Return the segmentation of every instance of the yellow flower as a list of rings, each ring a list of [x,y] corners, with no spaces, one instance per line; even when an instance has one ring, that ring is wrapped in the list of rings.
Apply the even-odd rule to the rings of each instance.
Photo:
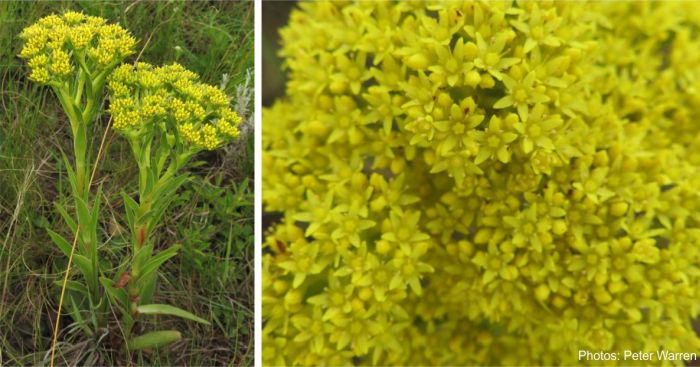
[[[507,75],[502,75],[502,80],[506,87],[508,94],[494,104],[493,108],[500,109],[512,106],[516,107],[519,115],[523,121],[528,120],[529,105],[533,105],[537,103],[546,103],[550,99],[544,94],[546,89],[544,87],[538,88],[535,85],[536,77],[534,71],[528,72],[525,76],[518,66],[511,67],[511,76]]]
[[[143,133],[152,128],[168,128],[169,124],[163,124],[160,122],[172,122],[175,126],[175,130],[165,132],[179,134],[183,143],[189,148],[196,150],[202,149],[213,150],[239,136],[237,126],[242,119],[228,105],[228,100],[221,89],[199,82],[197,75],[178,64],[156,67],[147,63],[138,63],[135,67],[128,65],[122,65],[116,68],[109,78],[108,88],[115,102],[110,107],[110,111],[115,117],[128,118],[129,123],[115,124],[115,128],[127,132]],[[133,123],[131,118],[136,115],[130,113],[125,116],[119,116],[124,108],[121,101],[126,99],[131,101],[131,106],[138,116],[137,121]],[[217,96],[218,100],[213,101],[202,97],[206,95]]]
[[[30,75],[30,79],[34,80],[35,82],[42,83],[47,83],[50,79],[50,75],[47,69],[45,68],[34,68],[31,73]]]
[[[201,135],[199,140],[199,144],[203,146],[204,148],[209,150],[213,150],[219,147],[223,142],[223,141],[219,136],[215,127],[211,125],[206,125],[201,128]]]
[[[475,138],[480,144],[478,153],[475,159],[475,164],[480,164],[490,157],[496,158],[503,163],[508,163],[511,158],[510,144],[519,136],[514,132],[503,128],[502,120],[497,116],[493,116],[490,121],[488,128],[484,131],[473,131]]]
[[[302,2],[281,31],[281,54],[290,73],[283,98],[263,111],[263,204],[266,211],[280,213],[282,220],[267,231],[263,261],[263,336],[264,364],[351,365],[573,365],[581,345],[600,351],[643,350],[697,350],[700,340],[690,325],[699,314],[700,244],[700,183],[699,66],[698,2],[635,2],[601,3],[509,1],[387,2]]]
[[[42,70],[33,70],[31,78],[40,83],[48,83],[65,79],[75,66],[92,68],[86,72],[96,75],[104,69],[111,69],[120,61],[134,52],[135,40],[127,31],[117,25],[108,25],[104,19],[90,16],[75,12],[67,12],[61,15],[51,15],[41,19],[34,24],[24,29],[20,36],[26,42],[19,56],[26,59],[30,60],[29,66],[33,69],[38,68]],[[34,66],[38,63],[30,61],[41,55],[49,57],[48,65]],[[86,62],[78,62],[77,58],[87,58]],[[90,64],[95,61],[97,65]]]
[[[167,110],[167,99],[165,96],[156,94],[157,95],[150,95],[143,98],[142,115],[147,118],[157,117],[165,114]]]
[[[192,123],[187,123],[179,125],[179,130],[182,137],[191,143],[196,144],[200,143],[199,142],[199,135],[194,126]]]
[[[135,109],[135,104],[129,97],[122,97],[122,98],[111,100],[109,112],[114,116],[114,127],[117,129],[126,129],[131,128],[137,125],[140,119],[139,114]]]
[[[235,123],[233,123],[223,119],[220,119],[216,125],[219,131],[225,135],[226,135],[233,138],[238,137],[240,133],[238,129],[236,128]]]
[[[175,98],[171,100],[171,108],[174,119],[179,123],[184,123],[189,121],[191,116],[190,111],[185,107],[185,103],[184,103],[179,99]]]
[[[51,68],[52,73],[54,73],[59,76],[65,76],[71,73],[71,67],[69,58],[68,54],[64,51],[60,50],[55,50],[52,55]]]
[[[78,12],[70,11],[69,11],[62,14],[65,21],[69,24],[76,24],[81,22],[85,20],[86,18],[87,17],[83,14]]]

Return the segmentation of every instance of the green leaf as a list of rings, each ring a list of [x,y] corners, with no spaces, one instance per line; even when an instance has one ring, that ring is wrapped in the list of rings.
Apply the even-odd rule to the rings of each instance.
[[[72,249],[72,245],[59,234],[47,228],[47,231],[52,240],[57,246],[65,255],[66,257],[70,257],[70,256]]]
[[[73,255],[73,260],[82,274],[88,279],[93,273],[93,267],[91,262],[86,257],[79,254],[78,255],[77,250]],[[66,241],[63,237],[58,234],[47,228],[47,230],[50,236],[59,249],[64,253],[66,257],[70,257],[72,245]]]
[[[92,214],[87,203],[81,198],[76,196],[74,197],[76,205],[76,210],[78,215],[78,219],[81,229],[80,234],[83,240],[84,244],[90,244],[94,246],[94,243],[92,243],[91,229],[94,228]]]
[[[68,176],[69,182],[74,196],[78,196],[77,184],[77,180],[75,172],[70,162],[67,157],[63,151],[61,151],[61,153]]]
[[[96,192],[94,204],[92,208],[92,211],[91,216],[93,220],[92,223],[94,228],[96,233],[96,224],[97,224],[100,213],[99,214],[101,204],[102,196],[102,184],[100,184]]]
[[[128,311],[129,302],[127,292],[122,288],[120,289],[114,288],[114,282],[110,279],[104,277],[100,277],[100,281],[107,293],[111,300],[121,309],[122,313],[128,314],[127,309]]]
[[[172,257],[176,255],[180,245],[173,245],[167,249],[160,252],[156,255],[149,259],[145,264],[140,273],[139,278],[145,278],[156,271],[163,263]]]
[[[154,274],[150,274],[144,279],[143,277],[140,283],[140,292],[141,302],[146,304],[150,303],[152,299],[155,292],[156,283],[158,278]]]
[[[180,187],[188,180],[189,176],[184,174],[171,179],[170,179],[163,183],[157,186],[158,187],[154,190],[153,197],[157,200],[165,197],[169,197]]]
[[[127,343],[129,349],[133,350],[137,350],[149,348],[155,348],[172,343],[181,339],[181,335],[178,331],[172,330],[168,330],[164,331],[155,331],[130,339]]]
[[[83,284],[79,282],[75,281],[71,281],[69,280],[66,284],[66,289],[68,289],[77,292],[86,296],[86,298],[89,292],[86,286]],[[61,288],[63,285],[63,281],[61,280],[57,280],[53,283]]]
[[[97,249],[98,245],[98,241],[97,237],[98,225],[100,214],[100,210],[102,195],[102,185],[100,185],[97,190],[95,199],[91,214],[91,221],[90,234],[92,245],[91,259],[96,276],[99,268],[98,251]],[[93,280],[95,286],[97,286],[97,279]]]
[[[82,272],[86,279],[88,279],[92,278],[93,274],[94,274],[91,261],[86,257],[82,255],[76,254],[74,254],[73,260],[74,262]]]
[[[153,189],[158,179],[152,170],[150,170],[150,165],[147,167],[149,168],[146,173],[146,186],[144,190],[144,193],[150,193]]]
[[[176,255],[180,245],[174,245],[169,248],[162,251],[148,260],[142,269],[139,277],[139,281],[141,285],[141,296],[142,302],[146,303],[150,302],[151,299],[155,290],[155,286],[157,277],[157,269],[166,261]]]
[[[132,268],[138,269],[137,277],[141,276],[142,272],[141,270],[149,260],[151,257],[153,245],[148,243],[142,247],[137,249],[133,257]]]
[[[66,85],[59,87],[54,89],[55,92],[62,106],[64,111],[69,118],[73,135],[76,135],[77,124],[78,125],[82,124],[81,123],[80,117],[76,110],[78,109],[74,102],[68,89]]]
[[[138,210],[138,203],[129,196],[124,192],[122,190],[121,194],[125,207],[129,227],[133,232],[134,228],[135,222],[134,223],[136,211]]]
[[[74,320],[77,325],[81,325],[80,326],[84,332],[85,331],[86,335],[91,336],[93,335],[93,331],[87,325],[87,323],[82,316],[80,308],[78,306],[78,302],[70,295],[68,295],[66,308],[68,309],[68,312]]]
[[[74,234],[77,230],[77,225],[73,218],[69,215],[65,209],[60,203],[56,202],[54,205],[56,209],[69,227],[72,231]]]
[[[78,306],[78,302],[70,295],[68,295],[66,304],[67,304],[68,311],[72,316],[77,323],[84,323],[83,318],[81,314]]]
[[[161,143],[158,148],[155,156],[156,160],[156,164],[153,168],[155,173],[159,176],[163,170],[168,159],[170,155],[172,147],[168,143],[167,135],[163,132],[160,136]]]
[[[151,142],[153,138],[153,133],[151,132],[146,136],[146,140],[140,150],[140,154],[138,158],[139,174],[139,196],[142,198],[151,191],[156,181],[154,179],[154,175],[151,168]]]
[[[85,124],[79,123],[74,137],[75,141],[74,142],[75,152],[87,152],[87,133]],[[80,162],[80,160],[77,161]]]
[[[150,220],[153,216],[154,212],[153,210],[150,210],[145,213],[136,215],[135,220],[136,225],[140,225],[147,224],[150,226]],[[150,228],[151,232],[154,228]]]
[[[154,229],[158,224],[165,213],[170,204],[175,200],[177,196],[170,196],[164,198],[160,200],[154,208],[148,213],[152,215],[149,219],[149,222]]]
[[[208,325],[210,325],[209,322],[189,312],[173,306],[162,304],[150,304],[146,305],[138,306],[138,312],[141,314],[161,314],[177,316],[186,319]]]
[[[175,194],[178,189],[189,179],[189,176],[185,174],[165,181],[162,185],[157,185],[152,195],[154,202],[153,208],[150,213],[153,217],[149,219],[154,225],[158,223],[165,212],[170,205],[177,197]]]

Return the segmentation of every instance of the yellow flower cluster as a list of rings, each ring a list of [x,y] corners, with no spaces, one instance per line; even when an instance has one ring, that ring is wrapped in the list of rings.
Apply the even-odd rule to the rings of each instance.
[[[394,365],[570,365],[579,363],[577,350],[621,352],[625,350],[686,352],[700,350],[700,341],[690,322],[700,313],[700,132],[700,72],[700,4],[692,2],[647,2],[593,3],[544,1],[348,2],[301,3],[282,32],[282,53],[290,72],[286,98],[263,112],[263,202],[267,212],[281,212],[283,219],[267,231],[263,261],[263,363],[274,365]],[[656,360],[637,363],[662,364]]]
[[[74,66],[79,63],[90,71],[112,67],[122,60],[128,55],[134,53],[135,39],[124,29],[118,25],[106,24],[105,19],[70,11],[60,15],[51,15],[43,18],[23,30],[20,37],[26,42],[19,56],[27,60],[32,71],[29,78],[39,83],[46,84],[53,80],[62,80],[70,74]]]
[[[109,110],[114,118],[114,126],[117,130],[138,132],[154,123],[169,127],[174,126],[180,137],[189,144],[198,149],[213,150],[239,135],[238,126],[242,120],[229,106],[229,101],[223,90],[200,82],[197,75],[178,64],[156,67],[146,63],[139,63],[134,67],[130,65],[121,65],[110,75],[108,87],[112,96]]]

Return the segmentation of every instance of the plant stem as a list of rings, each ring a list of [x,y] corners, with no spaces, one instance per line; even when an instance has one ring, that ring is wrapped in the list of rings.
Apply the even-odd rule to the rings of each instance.
[[[82,98],[82,94],[84,89],[85,79],[86,75],[82,68],[78,74],[78,82],[75,93],[74,101],[76,104],[80,104]]]
[[[74,139],[75,166],[75,168],[77,183],[77,191],[79,196],[84,200],[86,200],[88,195],[89,190],[86,190],[87,165],[86,164],[86,151],[84,147],[78,146],[81,144],[76,144]]]

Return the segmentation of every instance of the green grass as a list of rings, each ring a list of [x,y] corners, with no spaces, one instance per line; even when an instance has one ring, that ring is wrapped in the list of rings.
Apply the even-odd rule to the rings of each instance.
[[[70,9],[101,16],[126,28],[138,39],[141,52],[131,58],[156,64],[178,62],[199,73],[205,82],[223,86],[230,95],[247,95],[238,87],[246,81],[253,66],[253,2],[113,1],[13,2],[0,2],[0,168],[0,365],[47,364],[60,289],[53,283],[62,277],[67,261],[50,243],[45,227],[60,229],[62,222],[51,204],[56,201],[67,202],[65,172],[60,162],[60,150],[71,151],[68,124],[52,91],[27,80],[27,69],[17,55],[21,48],[17,35],[24,27],[49,14]],[[181,253],[164,265],[155,301],[184,308],[210,321],[213,326],[205,326],[170,317],[151,318],[138,326],[142,329],[178,329],[184,339],[171,347],[129,355],[112,348],[119,336],[113,334],[90,340],[78,330],[68,316],[62,315],[56,364],[101,365],[253,365],[253,168],[252,133],[225,149],[198,156],[193,180],[182,189],[159,233],[161,246],[178,243],[184,245]],[[119,191],[133,192],[136,188],[136,169],[125,142],[111,131],[107,131],[105,156],[100,163],[94,184],[104,184],[103,235],[111,240],[101,249],[101,256],[117,265],[125,222]],[[92,133],[94,154],[107,124],[108,116],[103,115]],[[252,103],[249,93],[242,104],[241,109],[251,109]]]

